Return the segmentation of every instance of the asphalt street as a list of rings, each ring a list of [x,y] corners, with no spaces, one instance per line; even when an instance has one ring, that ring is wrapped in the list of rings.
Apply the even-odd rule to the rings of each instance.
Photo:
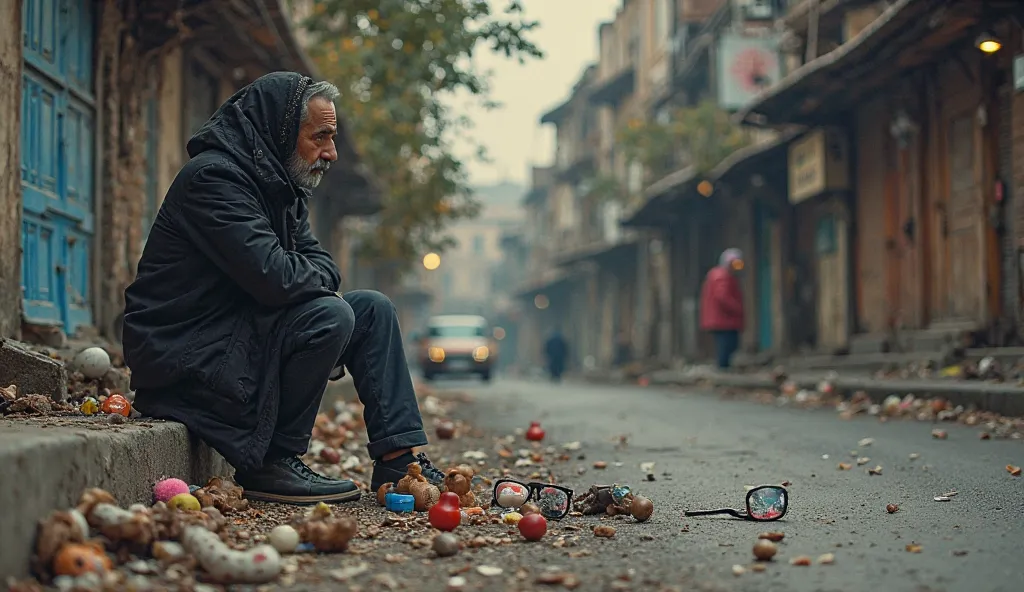
[[[725,399],[712,393],[663,388],[499,380],[491,384],[438,381],[436,389],[468,391],[476,402],[463,408],[475,426],[489,432],[506,433],[539,420],[547,432],[546,443],[582,442],[580,471],[566,483],[580,492],[595,483],[627,483],[655,501],[654,519],[640,527],[656,541],[626,548],[601,560],[611,575],[634,566],[655,573],[661,583],[688,582],[724,590],[856,591],[1007,591],[1024,589],[1024,478],[1010,476],[1005,466],[1024,465],[1024,440],[979,440],[980,429],[950,424],[946,441],[931,438],[932,423],[864,418],[843,421],[833,410],[809,410],[765,405],[746,400]],[[743,505],[746,486],[790,482],[790,511],[783,520],[767,525],[724,517],[685,518],[683,510]],[[763,531],[785,532],[778,555],[765,572],[733,575],[733,565],[752,565],[752,544]],[[655,462],[656,482],[645,482],[640,463]],[[806,567],[789,565],[790,557],[808,554],[816,563]],[[954,490],[959,493],[948,502],[934,502],[934,497]],[[818,565],[818,556],[832,552],[834,564]],[[866,469],[881,465],[882,475],[869,475]],[[851,470],[837,470],[839,461],[854,464]],[[592,468],[595,461],[608,462],[607,470]],[[898,504],[897,513],[887,513],[886,504]],[[620,435],[628,435],[628,446],[618,445]],[[920,545],[917,553],[908,552],[907,545]],[[871,458],[860,467],[857,457]]]

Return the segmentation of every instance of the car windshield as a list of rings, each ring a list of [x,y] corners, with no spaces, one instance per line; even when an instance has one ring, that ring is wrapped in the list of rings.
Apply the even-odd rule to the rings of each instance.
[[[428,335],[431,337],[482,337],[486,334],[484,327],[478,326],[435,326],[428,329]]]

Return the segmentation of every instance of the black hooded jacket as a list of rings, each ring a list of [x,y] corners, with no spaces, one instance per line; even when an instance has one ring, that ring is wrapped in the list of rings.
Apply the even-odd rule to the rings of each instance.
[[[288,307],[320,297],[335,297],[341,281],[338,269],[313,236],[308,222],[307,193],[290,181],[285,164],[294,150],[298,135],[302,93],[312,80],[294,73],[274,73],[262,77],[233,95],[186,144],[190,159],[174,179],[159,210],[140,261],[135,281],[126,290],[123,341],[125,359],[132,372],[132,387],[137,390],[136,406],[147,415],[180,421],[221,452],[237,469],[260,466],[276,421],[280,347],[276,321]]]

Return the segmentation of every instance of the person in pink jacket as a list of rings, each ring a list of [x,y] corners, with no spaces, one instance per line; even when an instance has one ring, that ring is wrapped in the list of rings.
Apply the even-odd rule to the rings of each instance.
[[[732,356],[739,347],[739,335],[744,325],[744,311],[742,294],[739,281],[736,275],[744,267],[742,252],[735,248],[729,248],[722,253],[718,265],[707,272],[702,288],[700,306],[700,319],[701,329],[710,332],[713,336],[715,344],[717,366],[721,369],[729,368]]]

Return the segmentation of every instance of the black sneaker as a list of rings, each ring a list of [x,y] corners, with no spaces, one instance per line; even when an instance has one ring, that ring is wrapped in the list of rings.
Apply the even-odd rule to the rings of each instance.
[[[375,461],[371,481],[371,491],[375,492],[384,484],[389,482],[396,483],[407,474],[407,466],[412,463],[419,463],[422,469],[422,475],[431,483],[439,487],[444,483],[444,473],[433,465],[425,453],[421,453],[414,455],[410,452],[388,461]]]
[[[244,497],[251,500],[298,505],[312,505],[320,502],[335,503],[358,500],[362,493],[352,481],[330,479],[315,472],[307,466],[297,457],[287,457],[282,459],[269,462],[260,469],[235,475],[235,480],[244,490]]]

